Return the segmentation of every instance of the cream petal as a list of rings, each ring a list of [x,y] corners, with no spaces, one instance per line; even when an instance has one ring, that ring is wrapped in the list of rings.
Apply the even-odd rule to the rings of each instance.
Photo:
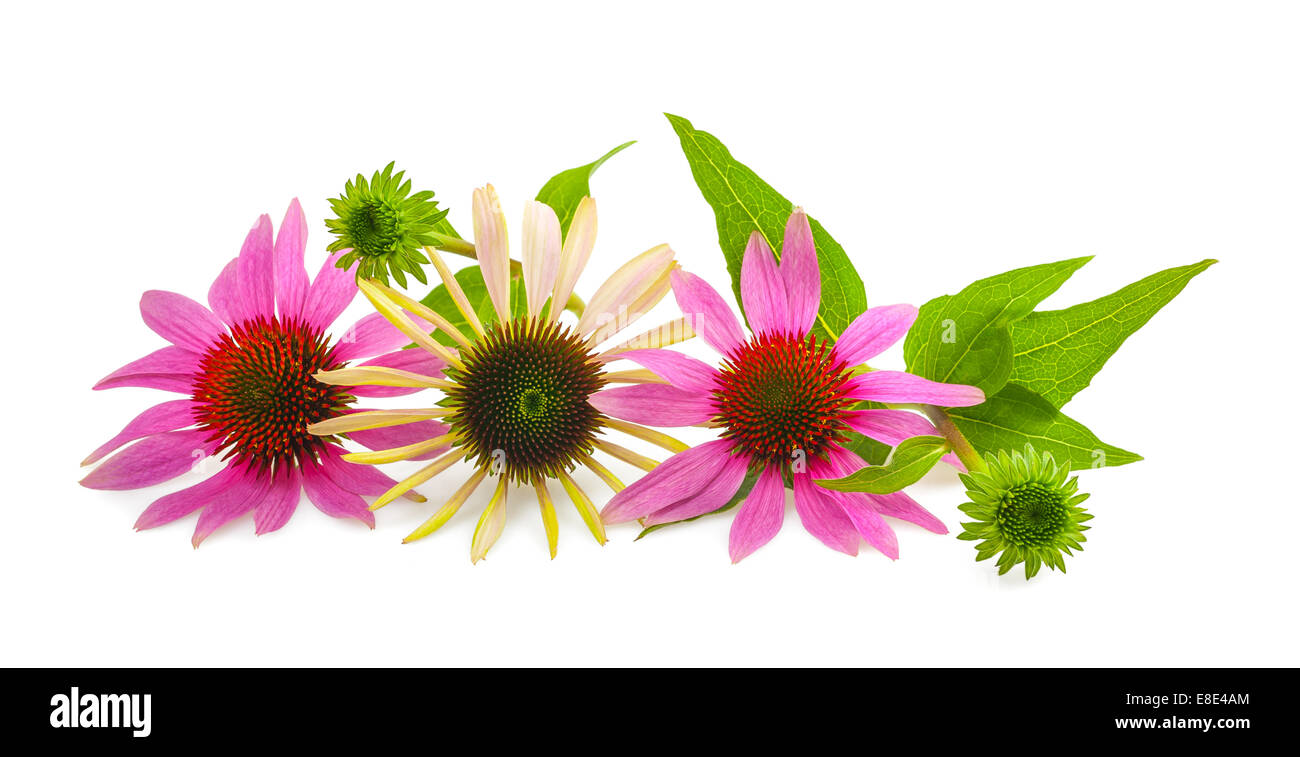
[[[503,322],[511,318],[510,294],[510,265],[507,226],[505,216],[494,188],[489,184],[473,192],[473,218],[476,250],[486,286],[498,316]]]
[[[597,231],[597,218],[595,200],[588,195],[580,201],[563,242],[562,250],[558,272],[554,285],[552,314],[555,318],[564,309],[582,273],[594,247]]]
[[[522,265],[528,312],[531,317],[537,314],[551,295],[557,279],[561,254],[561,232],[558,218],[551,207],[541,202],[531,201],[525,205],[523,236]],[[552,314],[563,310],[563,302],[552,306]]]

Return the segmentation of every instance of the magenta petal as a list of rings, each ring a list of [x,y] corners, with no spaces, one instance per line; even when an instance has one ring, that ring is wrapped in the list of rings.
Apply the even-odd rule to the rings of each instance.
[[[832,499],[836,500],[859,534],[882,553],[891,559],[898,559],[899,552],[896,534],[875,509],[865,495],[858,493],[835,492],[828,490],[824,490]]]
[[[151,290],[144,293],[140,303],[141,314],[147,326],[174,345],[199,354],[205,353],[211,345],[217,341],[225,331],[224,325],[211,311],[193,300],[180,294],[159,290]]]
[[[657,510],[646,517],[644,525],[650,526],[692,518],[713,512],[728,503],[739,489],[745,477],[749,462],[747,458],[732,455],[722,465],[711,472],[712,478],[698,494]]]
[[[423,349],[415,348],[391,352],[368,360],[360,364],[366,366],[379,366],[400,369],[431,377],[441,377],[445,362]],[[404,396],[424,390],[418,387],[396,387],[367,385],[352,388],[351,392],[354,396],[370,398]]]
[[[859,400],[870,400],[886,403],[921,403],[938,405],[944,407],[960,407],[977,405],[985,401],[984,393],[976,387],[964,385],[934,382],[911,374],[895,371],[874,371],[852,378],[845,388],[848,396]]]
[[[601,512],[602,519],[610,525],[637,519],[699,493],[708,485],[716,471],[722,467],[731,455],[732,444],[725,440],[714,440],[673,455],[643,477],[616,494]]]
[[[266,492],[254,513],[255,534],[260,535],[278,530],[286,524],[295,511],[302,495],[302,483],[300,474],[294,466],[285,466],[276,472]]]
[[[334,445],[328,445],[321,457],[321,463],[325,474],[342,489],[359,495],[376,497],[383,494],[397,484],[395,480],[382,473],[374,466],[347,462],[342,460],[340,455],[346,451]]]
[[[853,431],[894,447],[903,440],[917,436],[934,435],[938,433],[934,425],[921,415],[903,410],[879,409],[846,411],[843,417]]]
[[[207,441],[210,430],[195,429],[167,432],[146,437],[112,456],[79,482],[87,488],[106,490],[121,490],[141,488],[167,481],[191,470],[195,463],[212,454],[217,443]]]
[[[143,386],[190,394],[193,376],[198,370],[200,356],[190,351],[176,346],[167,346],[120,368],[95,384],[93,388],[97,390],[128,386]]]
[[[308,464],[302,467],[303,486],[309,498],[321,512],[336,518],[356,518],[373,529],[375,522],[373,514],[359,495],[346,491],[333,482],[318,465]]]
[[[269,319],[275,315],[274,304],[275,283],[274,275],[272,224],[269,215],[262,214],[247,236],[239,255],[238,280],[240,296],[247,313]]]
[[[295,319],[301,315],[309,287],[308,277],[304,262],[305,250],[308,232],[306,219],[298,199],[294,198],[291,202],[275,239],[273,256],[274,293],[281,320]]]
[[[348,432],[346,437],[372,450],[386,450],[426,441],[445,435],[449,430],[448,425],[435,421],[418,421],[413,423],[367,430]],[[425,460],[437,457],[445,453],[450,447],[440,447],[409,459],[414,460]]]
[[[192,539],[192,545],[196,548],[212,533],[223,525],[241,516],[257,507],[262,501],[271,484],[270,477],[245,466],[232,466],[232,470],[237,470],[243,474],[233,481],[230,486],[215,494],[200,515]]]
[[[715,389],[718,372],[715,368],[697,359],[681,353],[663,349],[641,349],[618,353],[616,359],[628,359],[648,369],[667,381],[676,388],[693,393],[711,393]]]
[[[358,321],[340,335],[335,350],[336,357],[340,360],[346,361],[373,356],[401,349],[412,343],[411,339],[395,327],[381,313],[371,313]],[[422,323],[422,319],[411,318],[417,323]],[[426,352],[422,349],[413,351]],[[407,352],[412,350],[401,350]]]
[[[793,475],[796,510],[805,529],[823,543],[835,550],[851,555],[857,555],[861,537],[855,526],[838,502],[825,490],[813,483],[810,472]]]
[[[718,413],[713,401],[708,395],[686,391],[662,384],[644,384],[609,388],[596,393],[589,398],[589,403],[598,410],[611,417],[651,426],[664,427],[691,426],[707,422]]]
[[[785,285],[773,253],[761,234],[756,231],[751,234],[742,262],[741,281],[741,296],[743,308],[751,330],[755,334],[782,334],[788,332],[790,320]]]
[[[840,336],[834,347],[834,355],[850,366],[857,366],[879,355],[905,336],[919,313],[913,305],[901,304],[871,308],[859,315]]]
[[[191,400],[175,400],[159,404],[146,410],[134,419],[117,435],[94,451],[82,462],[82,466],[91,465],[128,442],[155,434],[179,429],[193,424],[195,405]]]
[[[133,527],[138,530],[145,530],[166,524],[185,516],[206,505],[222,492],[226,491],[245,477],[245,470],[235,466],[227,466],[213,476],[195,485],[164,496],[154,501],[139,517]]]
[[[880,514],[913,523],[937,534],[945,534],[949,531],[940,520],[921,506],[912,498],[903,491],[884,495],[863,494]]]
[[[336,261],[348,252],[341,250],[328,256],[310,287],[303,309],[303,317],[306,323],[320,331],[326,331],[353,300],[358,291],[355,281],[355,273],[350,269],[346,270],[336,267]]]
[[[730,530],[729,549],[732,562],[736,563],[770,541],[781,530],[786,505],[785,488],[781,473],[775,466],[769,466],[762,473],[734,519]]]
[[[214,281],[208,292],[208,302],[213,313],[228,325],[235,326],[246,322],[253,317],[253,310],[246,305],[238,281],[239,257],[231,259]]]
[[[789,315],[789,332],[797,334],[805,334],[811,330],[820,306],[821,284],[818,260],[809,220],[802,210],[798,209],[788,219],[785,231],[781,254],[780,270],[787,295]]]
[[[670,274],[670,280],[676,300],[682,312],[703,340],[724,356],[730,355],[745,342],[744,334],[734,314],[719,294],[706,282],[693,274],[677,269]]]

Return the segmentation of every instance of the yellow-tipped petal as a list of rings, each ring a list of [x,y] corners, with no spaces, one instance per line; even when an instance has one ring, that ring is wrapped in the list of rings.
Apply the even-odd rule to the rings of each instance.
[[[649,330],[618,344],[604,351],[600,356],[603,360],[610,360],[615,358],[617,354],[625,351],[652,348],[660,348],[683,342],[695,336],[695,332],[687,318],[682,317]]]
[[[404,370],[379,366],[358,366],[356,367],[317,372],[312,377],[324,383],[336,385],[351,386],[372,385],[383,386],[433,388],[454,388],[455,384],[444,379],[422,375]]]
[[[482,323],[460,284],[443,260],[441,256],[436,249],[430,247],[425,249],[430,260],[433,264],[458,309],[479,337],[485,333]]]
[[[427,440],[387,450],[349,453],[342,456],[344,461],[360,464],[382,464],[406,460],[442,447],[449,446],[457,437],[453,434],[447,434]]]
[[[459,509],[487,475],[487,468],[478,468],[471,476],[436,513],[403,539],[403,543],[409,543],[425,537],[442,527]]]
[[[669,383],[648,369],[641,369],[632,369],[619,371],[615,371],[604,374],[603,378],[608,383],[635,383],[639,384],[652,383]]]
[[[658,465],[656,461],[612,442],[603,439],[596,442],[596,448],[616,458],[649,472],[653,470]]]
[[[508,480],[505,476],[501,476],[495,491],[477,524],[471,541],[471,562],[475,563],[484,558],[503,531],[505,523]]]
[[[556,558],[558,539],[558,526],[556,512],[548,489],[543,478],[535,478],[533,483],[537,494],[543,523],[546,532],[551,559]]]
[[[625,488],[625,486],[615,475],[589,455],[582,455],[578,458],[582,464],[593,472],[600,478],[616,493]]]
[[[577,483],[566,473],[561,470],[558,474],[560,481],[572,500],[579,513],[598,543],[603,545],[607,542],[604,526],[595,507],[585,493],[579,488]]]
[[[506,220],[494,188],[489,184],[484,187],[474,190],[472,207],[476,249],[486,287],[500,321],[505,322],[511,318],[510,292],[510,266],[508,236]]]
[[[626,314],[628,308],[647,290],[658,286],[659,279],[672,269],[674,252],[668,245],[659,245],[637,256],[617,270],[593,295],[577,327],[577,333],[585,336]]]
[[[438,329],[445,333],[463,347],[470,347],[470,342],[460,330],[448,321],[440,314],[418,301],[397,290],[375,281],[374,285],[392,301],[408,311],[431,323]]]
[[[603,422],[606,427],[618,430],[654,444],[674,453],[686,451],[690,446],[664,433],[630,422],[610,417],[606,417]]]
[[[464,457],[465,453],[464,449],[457,449],[445,454],[407,478],[399,482],[378,498],[368,507],[372,511],[376,511],[442,472]]]
[[[307,430],[314,435],[325,436],[363,430],[395,426],[447,416],[452,411],[442,408],[433,409],[387,410],[366,411],[333,417],[308,426]]]
[[[416,344],[442,359],[449,364],[463,368],[463,363],[448,348],[434,340],[410,319],[399,305],[388,298],[377,283],[361,279],[358,283],[358,287],[381,315]]]
[[[561,232],[559,220],[552,208],[542,202],[531,201],[525,205],[522,245],[522,265],[528,315],[536,316],[551,295],[557,276],[561,254]]]
[[[580,201],[563,242],[560,264],[552,298],[554,303],[567,303],[594,247],[597,231],[596,203],[589,195]],[[551,314],[553,319],[558,317],[559,308],[553,305]]]

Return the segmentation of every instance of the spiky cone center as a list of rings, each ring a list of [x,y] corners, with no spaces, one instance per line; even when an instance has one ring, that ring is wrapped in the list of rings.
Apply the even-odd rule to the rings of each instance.
[[[985,470],[962,475],[970,501],[958,508],[976,520],[963,524],[964,531],[957,538],[978,542],[976,560],[984,560],[997,555],[999,573],[1005,573],[1019,563],[1024,563],[1026,579],[1032,578],[1043,565],[1065,571],[1064,555],[1071,555],[1073,550],[1082,550],[1087,526],[1082,524],[1093,517],[1080,506],[1089,496],[1079,493],[1077,479],[1069,477],[1069,465],[1057,465],[1050,454],[1037,452],[1029,444],[1022,450],[985,456]]]
[[[200,427],[211,431],[210,441],[220,441],[218,452],[228,450],[233,460],[273,469],[317,458],[329,439],[308,434],[307,425],[335,416],[353,400],[344,387],[331,386],[313,379],[313,373],[342,367],[326,337],[297,319],[284,322],[274,318],[258,318],[235,327],[219,339],[201,358],[192,397],[196,404],[195,419]]]
[[[788,467],[798,455],[824,457],[831,446],[847,440],[845,413],[856,401],[844,395],[851,375],[846,364],[835,359],[831,346],[811,336],[765,333],[752,338],[723,361],[714,396],[717,415],[714,420],[723,430],[720,436],[732,440],[740,454],[748,455],[756,466],[776,465]]]
[[[519,484],[527,484],[539,479],[556,478],[561,471],[567,471],[592,452],[603,417],[587,400],[605,384],[603,368],[581,339],[565,325],[525,316],[488,326],[485,335],[459,355],[464,367],[448,367],[446,375],[456,386],[447,389],[442,404],[454,411],[446,420],[472,464],[489,467]]]

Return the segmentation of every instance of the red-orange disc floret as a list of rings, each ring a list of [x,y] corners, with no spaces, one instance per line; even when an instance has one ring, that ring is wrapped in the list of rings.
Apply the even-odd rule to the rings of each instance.
[[[313,379],[313,373],[342,367],[326,337],[296,319],[282,323],[275,317],[250,320],[227,333],[203,355],[193,389],[197,423],[213,432],[210,440],[220,440],[218,451],[230,449],[232,459],[274,469],[316,457],[328,441],[307,432],[308,425],[336,415],[353,400],[344,387],[331,386]]]
[[[857,402],[845,396],[845,387],[851,376],[844,363],[834,358],[831,347],[809,334],[806,338],[790,335],[764,333],[749,340],[723,362],[714,396],[723,437],[732,440],[740,453],[748,455],[758,464],[777,464],[787,467],[800,451],[808,457],[823,457],[831,445],[846,442],[847,425],[842,414]]]

